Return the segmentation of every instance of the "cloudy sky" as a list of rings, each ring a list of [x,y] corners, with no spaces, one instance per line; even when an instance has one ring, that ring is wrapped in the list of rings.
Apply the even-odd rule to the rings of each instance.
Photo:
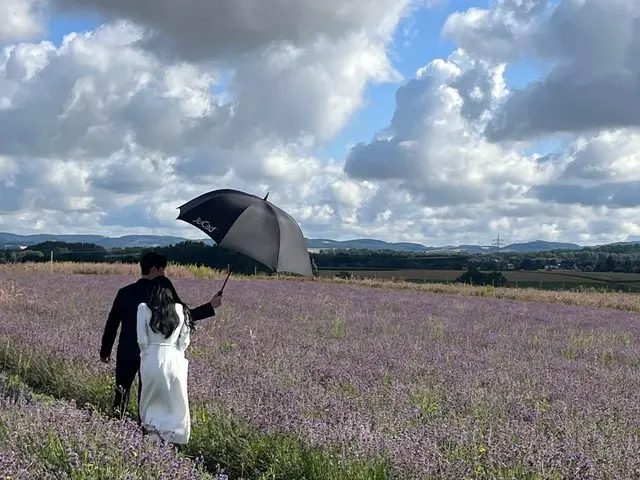
[[[290,212],[308,237],[343,239],[367,237],[429,244],[490,243],[498,233],[507,242],[541,239],[591,244],[640,239],[640,2],[634,0],[173,0],[0,0],[0,203],[0,231],[19,233],[175,234],[200,238],[200,231],[175,220],[179,204],[215,188],[236,188],[264,196]]]

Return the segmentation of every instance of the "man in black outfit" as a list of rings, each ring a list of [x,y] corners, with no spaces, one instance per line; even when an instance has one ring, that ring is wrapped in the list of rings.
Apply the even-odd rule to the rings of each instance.
[[[131,284],[124,286],[118,291],[107,319],[102,338],[100,356],[102,362],[109,363],[112,349],[120,324],[122,324],[116,356],[116,370],[115,374],[116,388],[113,408],[115,416],[121,416],[126,410],[129,403],[131,387],[140,367],[140,350],[137,341],[137,310],[140,303],[146,302],[147,290],[153,278],[164,275],[164,271],[167,265],[167,259],[158,253],[150,252],[142,256],[140,263],[142,278]],[[215,308],[221,306],[221,296],[215,295],[210,302],[190,310],[193,321],[215,316]],[[140,377],[137,384],[140,391]]]

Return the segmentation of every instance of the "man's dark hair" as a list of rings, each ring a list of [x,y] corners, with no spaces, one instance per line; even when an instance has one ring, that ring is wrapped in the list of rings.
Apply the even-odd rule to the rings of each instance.
[[[148,252],[143,255],[140,260],[141,274],[144,275],[148,275],[153,267],[159,268],[166,268],[168,262],[166,257],[155,252]]]

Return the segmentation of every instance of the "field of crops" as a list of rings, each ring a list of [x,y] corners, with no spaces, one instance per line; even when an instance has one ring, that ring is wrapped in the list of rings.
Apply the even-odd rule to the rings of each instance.
[[[518,287],[534,287],[552,289],[570,289],[578,285],[602,287],[619,285],[623,287],[628,287],[631,292],[640,291],[640,274],[609,272],[585,272],[569,270],[558,270],[544,271],[507,271],[501,272],[507,279],[507,286]],[[355,277],[366,278],[389,279],[394,278],[417,282],[453,282],[464,272],[457,270],[347,270],[343,270],[350,273]],[[324,277],[333,277],[342,270],[321,270],[320,275]]]
[[[188,352],[194,431],[185,455],[202,455],[210,470],[219,462],[233,478],[324,479],[497,478],[630,478],[640,472],[640,326],[637,311],[637,297],[616,296],[617,310],[433,293],[417,290],[366,288],[359,284],[232,279],[225,291],[225,303],[214,319],[203,321]],[[0,369],[19,377],[33,389],[100,410],[112,400],[112,367],[101,364],[97,356],[104,320],[117,289],[136,277],[117,275],[31,274],[14,270],[0,271]],[[218,280],[180,278],[174,281],[183,298],[193,305],[209,299],[219,286]],[[135,433],[112,433],[83,435],[82,446],[95,441],[100,453],[109,451],[107,443],[139,443]],[[57,462],[91,463],[88,456],[79,456],[73,439],[59,448]],[[0,425],[0,433],[28,427],[16,414]],[[57,438],[75,438],[63,419],[52,415],[50,422],[60,422]],[[13,444],[0,441],[0,457]],[[597,302],[584,294],[585,304]],[[133,459],[131,478],[137,478]]]

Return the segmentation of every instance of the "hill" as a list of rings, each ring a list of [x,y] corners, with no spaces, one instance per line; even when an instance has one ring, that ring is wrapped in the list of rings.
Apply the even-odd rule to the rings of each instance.
[[[379,240],[371,239],[359,239],[343,241],[339,241],[327,239],[307,239],[307,246],[311,249],[359,249],[382,250],[407,251],[420,252],[430,249],[422,244],[412,243],[391,243]]]
[[[515,243],[507,246],[502,249],[503,251],[521,253],[541,252],[557,250],[580,250],[584,247],[573,243],[548,242],[539,240],[525,243]]]
[[[23,246],[29,246],[45,242],[86,243],[94,244],[108,249],[113,248],[142,247],[151,247],[170,246],[187,240],[181,237],[167,236],[145,235],[131,235],[119,237],[111,237],[96,235],[62,235],[44,234],[22,235],[0,232],[0,248],[15,248]],[[210,239],[208,243],[212,243]]]
[[[22,235],[0,232],[0,248],[14,248],[30,246],[48,241],[72,243],[91,243],[107,249],[134,247],[162,247],[178,244],[188,239],[182,237],[150,235],[130,235],[119,237],[111,237],[96,235],[62,235],[44,234]],[[306,239],[308,248],[313,251],[317,251],[321,249],[353,249],[386,250],[414,252],[458,251],[473,254],[489,253],[492,247],[477,245],[470,245],[431,247],[416,243],[400,242],[392,243],[374,239],[359,239],[340,241],[328,239]],[[570,243],[547,242],[539,240],[525,243],[515,243],[502,248],[503,252],[525,253],[540,252],[555,250],[579,250],[583,248],[579,245]],[[210,239],[201,239],[204,243],[213,244]]]

